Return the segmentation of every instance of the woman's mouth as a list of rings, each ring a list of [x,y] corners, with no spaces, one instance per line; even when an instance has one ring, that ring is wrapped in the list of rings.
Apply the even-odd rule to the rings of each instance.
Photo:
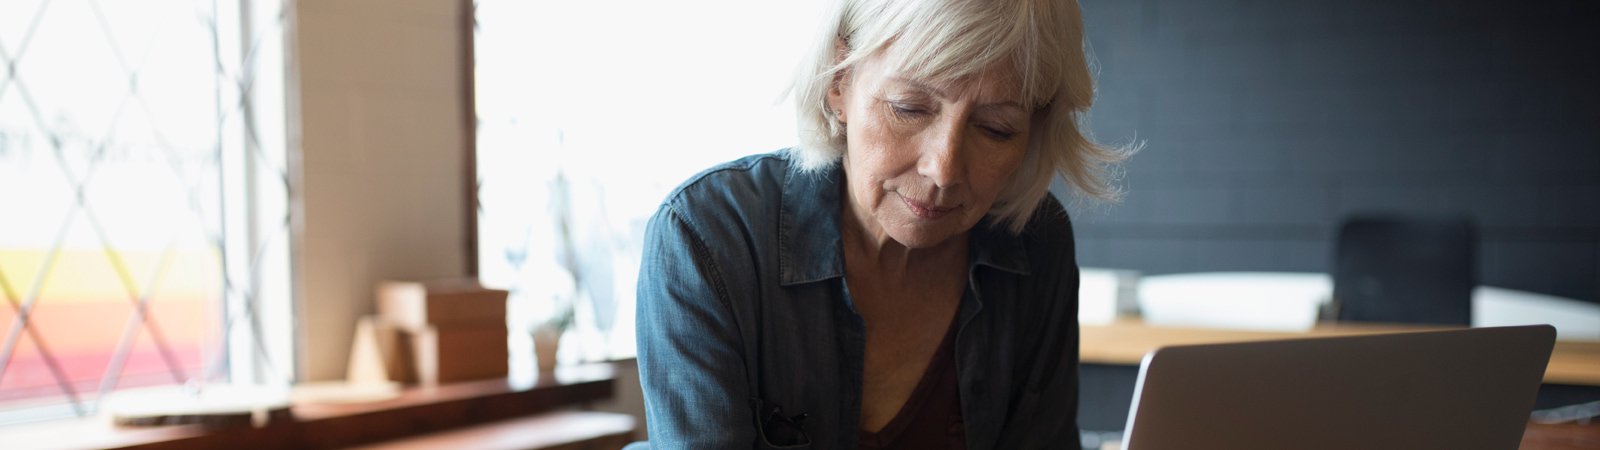
[[[940,218],[955,210],[955,207],[938,207],[931,204],[917,201],[905,196],[900,196],[902,200],[911,212],[916,216],[922,219],[932,220]]]

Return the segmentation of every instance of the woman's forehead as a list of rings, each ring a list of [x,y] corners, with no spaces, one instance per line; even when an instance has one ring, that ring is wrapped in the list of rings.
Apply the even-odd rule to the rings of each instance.
[[[892,46],[860,63],[865,72],[900,87],[915,89],[939,97],[951,98],[973,96],[987,103],[1001,103],[1010,102],[1022,104],[1022,88],[1017,68],[1007,60],[996,61],[979,70],[962,73],[951,71],[932,71],[902,54],[896,54]]]
[[[1047,102],[1045,98],[1025,98],[1027,90],[1048,97],[1054,94],[1042,92],[1037,86],[1030,90],[1023,81],[1024,77],[1015,57],[988,55],[983,59],[973,55],[954,55],[927,48],[916,48],[896,42],[891,42],[860,63],[878,65],[881,75],[940,94],[954,95],[974,95],[987,100],[998,102],[1010,101],[1026,105]],[[1038,77],[1029,77],[1039,82]]]

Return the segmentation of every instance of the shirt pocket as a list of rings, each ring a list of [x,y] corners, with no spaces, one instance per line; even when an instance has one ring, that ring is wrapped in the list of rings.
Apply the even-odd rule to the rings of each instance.
[[[807,449],[811,448],[811,442],[808,437],[803,433],[797,436],[777,436],[775,432],[771,439],[766,429],[759,430],[758,442],[758,448],[763,449]],[[780,441],[774,444],[773,440]]]
[[[811,441],[804,428],[804,415],[791,418],[783,415],[781,407],[768,407],[765,414],[758,431],[759,448],[766,449],[806,449],[811,447]]]

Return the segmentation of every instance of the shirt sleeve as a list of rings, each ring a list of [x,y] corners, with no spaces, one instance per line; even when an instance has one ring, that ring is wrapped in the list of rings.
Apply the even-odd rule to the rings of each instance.
[[[1036,352],[1026,360],[1033,362],[1027,370],[1020,400],[1010,413],[998,448],[1015,449],[1043,449],[1078,448],[1080,438],[1077,423],[1078,393],[1079,331],[1077,319],[1079,276],[1069,223],[1064,242],[1058,241],[1046,247],[1054,250],[1049,267],[1054,268],[1053,273],[1035,273],[1046,281],[1041,289],[1042,315],[1046,320]]]
[[[637,287],[637,342],[640,377],[645,400],[650,444],[653,449],[716,449],[751,448],[756,439],[741,332],[729,301],[728,286],[706,243],[686,221],[667,203],[653,216],[646,229],[642,264]]]

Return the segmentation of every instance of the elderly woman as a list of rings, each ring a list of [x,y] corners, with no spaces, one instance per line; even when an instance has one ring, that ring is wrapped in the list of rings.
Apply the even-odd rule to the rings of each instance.
[[[1052,178],[1059,173],[1085,198],[1112,198],[1104,173],[1127,152],[1098,146],[1081,133],[1078,123],[1094,92],[1085,59],[1079,9],[1073,0],[842,0],[825,25],[816,50],[794,86],[802,132],[801,147],[725,163],[693,177],[668,197],[648,226],[646,251],[638,288],[638,355],[653,448],[1076,448],[1078,271],[1069,219],[1060,203],[1047,193]]]

